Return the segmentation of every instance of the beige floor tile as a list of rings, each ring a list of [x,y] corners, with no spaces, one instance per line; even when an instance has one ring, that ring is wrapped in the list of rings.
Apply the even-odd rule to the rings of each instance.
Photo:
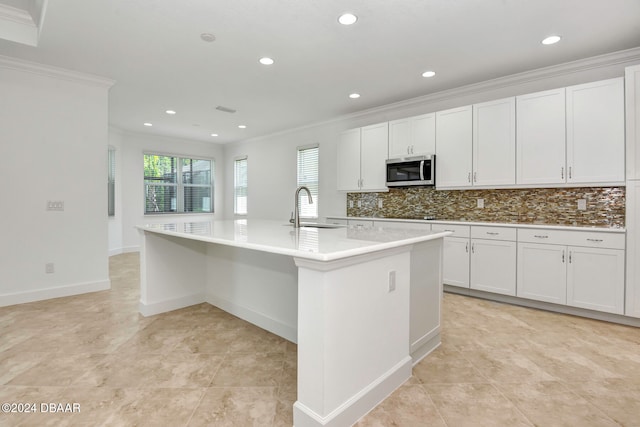
[[[282,353],[258,354],[239,354],[227,355],[216,373],[211,384],[212,387],[272,387],[276,388],[281,384],[284,362],[284,356]]]
[[[76,381],[87,372],[96,367],[105,357],[105,355],[97,354],[78,354],[68,355],[55,353],[17,375],[6,384],[12,385],[35,386],[67,386]]]
[[[604,380],[570,383],[566,385],[573,391],[584,398],[604,412],[609,417],[621,425],[630,427],[640,425],[640,382],[636,380],[626,379],[604,379]]]
[[[509,349],[501,350],[503,349],[488,350],[484,349],[471,352],[461,352],[468,359],[475,368],[479,370],[490,382],[501,383],[505,383],[553,380],[553,377],[523,354]]]
[[[272,425],[276,416],[279,400],[275,397],[276,387],[242,387],[238,388],[232,387],[212,387],[207,390],[189,423],[189,427],[208,426],[224,427],[251,426],[259,427]]]
[[[423,384],[450,383],[483,383],[489,380],[463,356],[460,352],[454,351],[448,351],[438,348],[419,363],[413,369],[413,375],[419,379]]]

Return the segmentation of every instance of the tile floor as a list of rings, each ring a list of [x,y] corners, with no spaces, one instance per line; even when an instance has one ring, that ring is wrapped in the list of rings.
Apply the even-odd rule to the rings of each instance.
[[[111,258],[112,287],[110,291],[0,308],[0,402],[37,403],[38,413],[22,414],[0,412],[0,426],[291,426],[292,405],[296,398],[296,346],[207,304],[147,318],[138,315],[138,254],[124,254]],[[357,424],[361,426],[581,426],[640,426],[640,329],[502,304],[450,294],[444,294],[443,345],[414,368],[412,378]],[[80,413],[42,413],[40,403],[79,403]]]

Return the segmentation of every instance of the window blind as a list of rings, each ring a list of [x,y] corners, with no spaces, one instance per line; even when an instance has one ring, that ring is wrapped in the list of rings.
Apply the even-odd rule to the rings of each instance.
[[[247,156],[242,158],[239,158],[234,161],[234,214],[247,215],[248,202],[247,198],[248,192],[247,170],[248,172]]]
[[[299,195],[300,217],[305,218],[318,218],[319,184],[319,145],[315,145],[302,147],[297,148],[297,186],[305,186],[310,190],[313,200],[312,204],[308,204],[308,197],[302,191]]]

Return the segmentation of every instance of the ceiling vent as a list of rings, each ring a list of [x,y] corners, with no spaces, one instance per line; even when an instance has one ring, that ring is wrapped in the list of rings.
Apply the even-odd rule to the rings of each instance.
[[[227,107],[221,106],[217,106],[216,109],[217,110],[224,112],[230,113],[234,113],[237,111],[235,110]]]

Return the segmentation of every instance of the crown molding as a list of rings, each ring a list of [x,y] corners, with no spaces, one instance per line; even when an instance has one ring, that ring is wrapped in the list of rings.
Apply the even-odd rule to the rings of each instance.
[[[17,8],[3,4],[0,4],[0,20],[4,20],[11,21],[15,23],[31,27],[35,27],[37,28],[31,15],[28,11]]]
[[[103,77],[89,74],[38,63],[33,62],[11,57],[0,55],[0,68],[2,68],[25,72],[69,81],[78,82],[100,87],[109,88],[114,85],[116,81]]]

